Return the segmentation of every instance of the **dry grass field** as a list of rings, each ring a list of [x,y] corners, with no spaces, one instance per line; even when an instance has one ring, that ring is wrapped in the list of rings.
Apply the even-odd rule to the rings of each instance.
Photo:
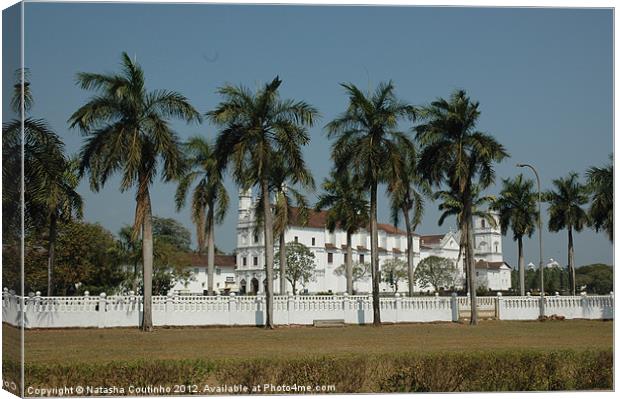
[[[252,327],[194,328],[158,328],[152,333],[142,333],[136,328],[42,330],[26,331],[25,336],[26,363],[37,364],[53,363],[57,364],[86,363],[163,359],[199,359],[210,360],[231,359],[276,358],[291,359],[303,356],[374,354],[501,351],[520,350],[611,350],[613,343],[613,323],[609,321],[568,320],[540,322],[483,321],[476,328],[465,324],[449,323],[385,325],[379,329],[369,326],[350,326],[335,328],[281,327],[271,331]],[[3,324],[5,343],[16,341],[9,338],[18,332],[15,328]]]

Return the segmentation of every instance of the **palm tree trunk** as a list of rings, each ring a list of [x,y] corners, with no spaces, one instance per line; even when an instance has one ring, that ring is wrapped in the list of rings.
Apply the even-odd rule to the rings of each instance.
[[[519,279],[520,295],[523,296],[525,295],[525,268],[523,248],[522,237],[518,237],[518,253],[519,275]]]
[[[409,213],[407,209],[403,207],[403,214],[405,221],[406,230],[407,236],[407,261],[408,283],[408,293],[410,297],[413,297],[414,291],[414,279],[413,256],[413,233],[411,223],[409,217]]]
[[[280,279],[280,295],[286,295],[286,287],[287,283],[286,276],[286,253],[285,234],[283,231],[279,236],[279,260],[280,266],[279,264],[280,271],[279,269]]]
[[[142,330],[146,332],[153,331],[152,313],[153,257],[153,244],[152,221],[150,197],[147,188],[144,200],[144,219],[142,223],[142,245],[143,267],[143,305]]]
[[[350,231],[347,231],[346,256],[345,266],[346,282],[346,287],[348,295],[353,295],[353,281],[352,258],[352,235]]]
[[[380,308],[379,289],[379,283],[380,279],[379,272],[378,247],[377,213],[377,184],[373,183],[371,187],[370,219],[371,245],[371,260],[372,282],[373,310],[373,326],[381,326]]]
[[[56,213],[52,212],[50,219],[49,237],[48,256],[48,279],[47,296],[49,297],[53,295],[53,273],[55,253],[55,245],[57,230],[57,220]]]
[[[133,277],[132,288],[133,292],[137,295],[138,287],[139,284],[138,279],[138,269],[139,263],[140,262],[136,261],[134,263],[134,270]]]
[[[272,213],[269,195],[268,181],[264,178],[261,182],[261,187],[263,199],[264,227],[265,249],[265,261],[266,277],[266,301],[267,313],[265,327],[269,329],[274,329],[273,318],[273,262],[274,258],[273,237],[273,222]]]
[[[472,325],[477,325],[478,320],[477,309],[476,284],[475,277],[475,263],[473,255],[473,241],[471,205],[470,203],[465,203],[465,212],[464,235],[465,233],[467,238],[466,245],[466,260],[469,277],[468,286],[470,294],[470,306],[471,310],[470,323]]]
[[[576,295],[575,273],[574,266],[574,247],[573,240],[572,227],[568,227],[568,263],[570,287],[572,295]]]
[[[215,255],[214,232],[214,219],[213,204],[208,208],[207,223],[208,228],[207,241],[207,268],[208,280],[207,285],[208,295],[214,295],[214,279]]]

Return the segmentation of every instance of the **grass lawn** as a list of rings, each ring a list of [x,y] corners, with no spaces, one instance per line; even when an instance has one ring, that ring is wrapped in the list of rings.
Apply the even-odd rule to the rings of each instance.
[[[196,328],[158,328],[152,333],[142,333],[136,328],[100,329],[35,330],[25,332],[26,363],[37,364],[53,363],[60,364],[162,359],[203,359],[208,360],[231,359],[274,358],[292,359],[307,355],[395,354],[404,353],[504,351],[533,349],[546,351],[569,349],[582,350],[586,349],[611,350],[613,343],[613,321],[566,320],[541,322],[535,321],[482,321],[476,328],[465,324],[450,323],[385,325],[379,329],[369,326],[349,326],[337,328],[281,327],[271,331],[252,327]],[[4,341],[18,333],[17,329],[3,324]]]

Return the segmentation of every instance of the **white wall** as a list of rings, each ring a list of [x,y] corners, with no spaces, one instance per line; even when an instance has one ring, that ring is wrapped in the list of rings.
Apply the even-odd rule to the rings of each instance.
[[[203,294],[208,287],[208,275],[206,266],[195,266],[191,267],[188,267],[192,274],[189,281],[179,281],[170,289],[174,293],[180,293]],[[220,293],[224,293],[226,288],[236,288],[235,279],[235,270],[234,266],[218,266],[216,265],[214,269],[214,290]],[[229,278],[233,280],[228,281]]]
[[[3,322],[17,326],[21,324],[22,308],[26,328],[109,327],[137,327],[141,321],[142,298],[137,296],[61,297],[36,297],[21,298],[5,291],[2,298]],[[153,322],[155,326],[263,325],[265,321],[265,296],[175,296],[153,296]],[[366,295],[352,296],[275,296],[274,303],[274,324],[311,324],[316,320],[341,319],[350,324],[366,324],[372,322],[372,298]],[[456,321],[460,312],[468,305],[468,297],[403,297],[380,298],[382,321],[390,323],[411,322]],[[546,297],[546,315],[556,314],[569,318],[613,319],[613,296]],[[502,320],[536,320],[539,314],[539,299],[530,297],[497,297],[479,297],[479,309],[492,312]]]

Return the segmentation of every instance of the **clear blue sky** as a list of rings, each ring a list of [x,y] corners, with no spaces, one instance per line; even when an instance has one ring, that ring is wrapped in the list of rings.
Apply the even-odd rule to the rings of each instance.
[[[254,88],[278,75],[284,80],[282,95],[308,101],[320,110],[323,120],[311,131],[312,141],[304,153],[318,183],[330,172],[329,143],[321,127],[344,109],[347,102],[339,83],[349,81],[364,88],[392,78],[400,97],[419,106],[461,87],[482,104],[479,128],[496,136],[512,157],[496,167],[498,178],[515,176],[517,162],[531,162],[539,167],[544,188],[549,188],[552,179],[574,171],[582,174],[590,166],[606,163],[613,147],[612,104],[612,10],[436,8],[404,7],[353,7],[87,4],[27,3],[25,14],[25,57],[35,97],[34,116],[47,119],[63,138],[70,152],[76,152],[83,141],[78,132],[68,130],[66,120],[91,95],[73,85],[77,71],[102,72],[116,71],[122,50],[135,57],[145,70],[148,87],[178,90],[186,96],[203,113],[217,105],[216,88],[227,82],[242,83]],[[92,193],[85,182],[79,188],[86,202],[85,219],[98,222],[114,232],[133,220],[134,192],[119,194],[118,179],[113,179],[100,193]],[[587,230],[575,237],[576,263],[612,262],[612,247],[604,235]],[[156,183],[152,190],[154,214],[178,219],[193,231],[188,210],[176,213],[173,200],[175,185]],[[237,212],[237,189],[229,179],[227,186],[233,200],[225,223],[216,229],[216,245],[227,251],[234,250]],[[550,233],[545,230],[545,256],[566,263],[567,232]],[[429,203],[419,233],[440,233],[455,225],[453,220],[438,228],[437,204]],[[182,137],[199,134],[213,138],[217,131],[209,124],[188,126],[175,122],[174,127]],[[505,259],[516,266],[516,246],[509,235],[504,238]],[[525,241],[526,261],[537,261],[537,242],[535,238]],[[390,220],[385,197],[380,198],[379,219]]]

